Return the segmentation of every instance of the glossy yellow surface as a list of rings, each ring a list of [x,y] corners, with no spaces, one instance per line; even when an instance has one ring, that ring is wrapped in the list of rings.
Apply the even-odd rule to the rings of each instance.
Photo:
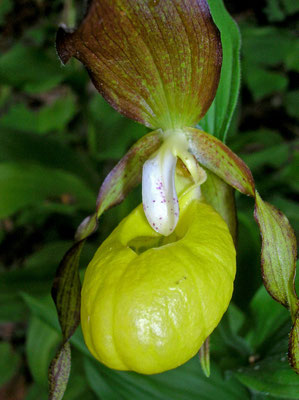
[[[152,230],[146,219],[141,205],[125,218],[100,247],[89,265],[85,275],[82,293],[81,320],[85,341],[92,354],[100,361],[109,367],[120,370],[131,370],[145,374],[154,374],[177,367],[195,355],[208,335],[214,330],[228,306],[232,293],[235,274],[235,251],[232,239],[224,221],[210,206],[196,199],[191,199],[190,194],[180,199],[180,217],[179,222],[173,234],[165,238]]]

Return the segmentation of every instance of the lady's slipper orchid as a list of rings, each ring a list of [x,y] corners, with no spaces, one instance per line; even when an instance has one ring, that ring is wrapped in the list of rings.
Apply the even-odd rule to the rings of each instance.
[[[231,298],[236,264],[234,244],[226,224],[210,205],[203,203],[199,188],[194,185],[179,197],[181,214],[177,227],[172,235],[165,237],[157,233],[149,226],[141,205],[125,218],[100,247],[86,270],[82,292],[81,313],[82,328],[87,346],[95,357],[109,367],[121,370],[131,370],[146,374],[158,373],[179,366],[196,354],[204,341],[216,327],[227,308]]]
[[[233,244],[223,219],[232,227],[232,194],[228,185],[256,199],[255,217],[260,227],[263,242],[262,263],[264,284],[272,297],[291,310],[293,325],[290,337],[289,354],[292,366],[299,371],[298,337],[299,327],[299,306],[293,283],[295,274],[296,244],[292,229],[283,214],[262,200],[256,190],[250,170],[238,157],[218,139],[194,127],[204,116],[214,99],[220,76],[222,51],[219,32],[212,19],[207,0],[93,0],[81,25],[74,32],[60,27],[57,36],[57,50],[61,60],[65,64],[73,55],[85,65],[96,87],[108,102],[119,112],[155,130],[138,141],[105,179],[98,196],[96,213],[83,221],[77,232],[75,244],[65,256],[58,270],[53,290],[64,338],[63,346],[51,366],[53,393],[57,385],[55,372],[70,356],[67,342],[79,323],[80,283],[77,270],[80,252],[85,239],[96,229],[98,217],[107,209],[123,200],[128,191],[142,180],[143,212],[140,206],[124,220],[99,248],[86,273],[82,295],[82,324],[86,342],[94,356],[113,368],[135,370],[145,373],[159,372],[180,365],[194,354],[218,323],[230,300],[235,269]],[[213,195],[211,190],[205,190],[205,200],[201,194],[207,184],[216,188]],[[222,215],[222,219],[205,201],[209,203]]]

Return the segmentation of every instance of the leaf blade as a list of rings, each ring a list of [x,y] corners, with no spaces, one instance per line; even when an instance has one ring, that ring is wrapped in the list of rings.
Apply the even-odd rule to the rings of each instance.
[[[245,385],[251,389],[256,390],[260,392],[269,394],[279,398],[296,399],[298,398],[299,381],[297,375],[288,367],[286,354],[281,354],[278,356],[270,357],[250,367],[244,368],[235,372],[234,375]]]
[[[200,121],[200,125],[204,131],[211,133],[224,142],[226,137],[227,133],[237,102],[239,94],[241,69],[240,64],[240,55],[241,39],[239,30],[237,25],[225,8],[223,1],[215,0],[208,0],[212,16],[216,25],[220,31],[223,51],[223,59],[219,85],[217,91],[215,98],[205,117]]]

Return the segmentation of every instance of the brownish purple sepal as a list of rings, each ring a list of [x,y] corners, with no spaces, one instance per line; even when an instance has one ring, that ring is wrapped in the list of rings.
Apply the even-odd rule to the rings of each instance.
[[[222,50],[219,32],[212,19],[206,0],[93,0],[83,21],[74,32],[69,32],[62,26],[57,33],[57,51],[64,64],[73,55],[85,65],[96,87],[106,100],[119,112],[149,127],[167,129],[193,126],[204,116],[215,96],[219,81],[222,59]]]
[[[190,152],[194,155],[199,163],[211,171],[228,184],[244,194],[254,197],[255,195],[255,187],[253,178],[250,170],[244,162],[224,144],[219,140],[213,136],[200,130],[193,128],[185,128],[184,131],[188,139]]]
[[[55,279],[54,280],[52,288],[52,296],[56,306],[60,324],[62,331],[64,344],[70,338],[76,329],[80,322],[81,284],[79,274],[79,261],[82,248],[84,244],[84,240],[81,240],[73,245],[71,249],[66,253],[57,270]]]
[[[295,234],[286,216],[272,205],[263,201],[256,191],[256,203],[254,216],[259,226],[262,240],[262,250],[261,254],[262,268],[262,274],[265,287],[271,296],[285,307],[289,308],[294,320],[298,307],[298,300],[296,295],[294,282],[295,278],[297,251],[297,246]]]
[[[77,229],[76,233],[75,234],[75,240],[76,242],[85,239],[94,233],[97,229],[98,225],[98,221],[96,213],[94,213],[83,220]]]
[[[161,132],[159,130],[150,133],[144,136],[132,146],[126,154],[110,172],[105,179],[99,190],[96,207],[96,213],[85,218],[79,226],[75,235],[75,239],[77,242],[86,238],[96,231],[98,224],[98,219],[102,214],[105,211],[122,202],[129,192],[140,183],[142,174],[142,168],[145,161],[158,149],[162,142]]]
[[[292,329],[290,333],[289,342],[288,356],[290,364],[297,374],[299,374],[299,312],[298,312],[295,319]]]
[[[58,351],[56,356],[52,361],[49,367],[49,400],[60,400],[62,399],[67,386],[71,368],[71,350],[69,342],[65,342]]]
[[[97,201],[97,213],[98,217],[106,210],[120,203],[135,186],[141,181],[143,164],[160,146],[162,142],[161,132],[159,130],[150,133],[144,136],[132,146],[130,150],[126,154],[106,177],[100,189]]]

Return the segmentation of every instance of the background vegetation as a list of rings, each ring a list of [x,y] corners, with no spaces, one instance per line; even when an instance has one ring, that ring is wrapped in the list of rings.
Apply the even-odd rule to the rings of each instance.
[[[0,9],[0,114],[0,400],[41,400],[47,398],[47,368],[61,339],[54,305],[50,297],[50,289],[57,265],[71,243],[76,228],[83,218],[93,212],[97,191],[104,177],[134,142],[146,132],[145,128],[120,116],[98,95],[81,65],[73,60],[64,69],[57,58],[54,47],[55,33],[59,22],[75,25],[76,11],[81,9],[83,1],[61,0],[1,0]],[[79,331],[73,337],[73,361],[71,377],[65,399],[139,400],[244,399],[298,399],[299,379],[289,367],[286,359],[287,339],[290,323],[287,311],[273,301],[261,286],[259,233],[252,216],[253,200],[236,195],[239,223],[238,270],[233,301],[223,320],[212,336],[212,376],[208,379],[203,376],[197,357],[176,370],[151,377],[146,377],[131,373],[118,373],[103,367],[90,358]],[[299,5],[295,0],[274,0],[245,2],[226,0],[225,4],[239,24],[242,36],[242,89],[239,103],[226,142],[251,168],[262,197],[283,210],[298,234],[299,216],[296,198],[298,191],[298,121],[299,115],[298,60],[299,42],[296,33]],[[99,233],[90,239],[82,257],[82,272],[98,245],[127,213],[141,201],[139,187],[119,206],[102,216]]]

